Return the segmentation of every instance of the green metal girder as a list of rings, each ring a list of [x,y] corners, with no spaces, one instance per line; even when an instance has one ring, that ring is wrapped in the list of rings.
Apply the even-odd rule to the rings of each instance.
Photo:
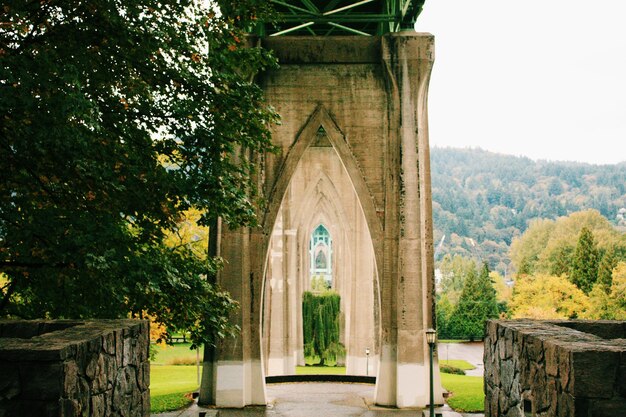
[[[276,23],[270,24],[260,23],[256,29],[256,33],[263,36],[298,35],[317,35],[321,36],[355,34],[367,36],[376,35],[408,29],[412,29],[414,24],[422,9],[425,0],[269,0],[273,5],[277,13]]]

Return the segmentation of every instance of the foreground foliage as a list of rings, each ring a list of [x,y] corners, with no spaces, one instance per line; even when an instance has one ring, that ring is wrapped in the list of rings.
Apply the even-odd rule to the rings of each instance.
[[[260,88],[249,82],[252,73],[275,63],[261,48],[243,48],[243,29],[265,15],[267,2],[248,0],[222,3],[221,14],[214,3],[197,0],[129,1],[102,0],[35,1],[7,1],[0,11],[0,173],[0,271],[7,278],[0,295],[0,314],[28,318],[109,318],[148,314],[171,330],[187,331],[194,343],[209,342],[234,330],[224,318],[235,307],[230,297],[207,280],[220,264],[189,243],[172,245],[189,209],[198,210],[200,225],[209,225],[219,217],[232,226],[254,223],[254,168],[242,155],[272,150],[268,127],[277,117],[263,101]]]

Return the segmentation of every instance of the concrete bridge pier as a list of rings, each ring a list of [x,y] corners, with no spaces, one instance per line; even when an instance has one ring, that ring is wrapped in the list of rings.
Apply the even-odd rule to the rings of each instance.
[[[282,125],[274,127],[273,139],[280,152],[257,157],[260,192],[268,204],[257,212],[262,226],[257,229],[223,229],[220,252],[227,264],[218,277],[219,282],[240,304],[240,309],[231,319],[242,328],[238,338],[223,340],[217,350],[214,362],[204,362],[215,373],[203,382],[202,391],[214,393],[214,403],[223,408],[265,403],[265,364],[272,362],[272,372],[292,368],[301,355],[301,318],[298,313],[304,279],[295,286],[293,274],[301,276],[308,262],[303,249],[294,254],[294,247],[306,247],[311,231],[305,227],[315,227],[319,219],[359,218],[355,231],[370,233],[371,245],[363,243],[338,249],[337,254],[351,250],[352,271],[369,264],[371,272],[344,274],[340,286],[347,289],[342,296],[342,304],[350,308],[345,312],[347,335],[348,362],[353,369],[362,368],[364,346],[371,347],[378,366],[375,400],[377,404],[402,408],[423,407],[429,402],[428,348],[423,331],[434,324],[434,285],[432,223],[427,112],[428,85],[434,57],[434,39],[432,35],[406,31],[379,36],[289,37],[262,38],[261,43],[275,52],[282,67],[257,76],[269,102],[282,115]],[[298,211],[307,209],[305,204],[293,204],[300,194],[292,179],[298,177],[298,167],[307,163],[327,172],[319,174],[318,186],[307,187],[324,194],[324,198],[302,195],[302,199],[319,202],[320,217]],[[269,289],[276,289],[273,308],[290,306],[290,313],[273,315],[271,321],[279,320],[277,338],[262,344],[264,295]],[[343,200],[346,183],[350,185],[356,202],[349,211]],[[281,271],[281,284],[270,282],[266,272],[271,269]],[[277,238],[288,251],[278,255],[270,249]],[[350,227],[340,224],[336,229],[350,242]],[[436,402],[441,403],[442,397],[436,364]],[[334,158],[332,163],[315,165],[316,158]],[[273,236],[278,220],[283,236]],[[370,330],[373,340],[363,339]]]

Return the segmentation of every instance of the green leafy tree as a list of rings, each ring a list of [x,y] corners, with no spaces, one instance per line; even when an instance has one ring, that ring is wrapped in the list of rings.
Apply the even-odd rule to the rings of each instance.
[[[591,230],[586,227],[582,227],[572,261],[569,279],[573,283],[586,294],[590,292],[598,277],[598,249]]]
[[[498,317],[498,304],[496,298],[496,293],[489,276],[489,269],[487,263],[484,263],[478,276],[472,269],[468,274],[457,306],[450,320],[450,332],[455,338],[482,339],[484,335],[484,327],[486,320]]]
[[[318,356],[320,359],[320,365],[324,365],[328,361],[336,361],[337,357],[344,354],[345,351],[343,346],[340,342],[340,327],[339,323],[340,313],[340,296],[335,292],[329,290],[319,294],[314,294],[308,291],[303,293],[302,309],[303,319],[303,334],[304,354],[308,357],[313,357]]]
[[[254,169],[246,156],[272,150],[268,126],[278,117],[263,100],[260,88],[249,81],[254,72],[275,64],[271,55],[257,47],[244,47],[244,29],[265,16],[268,2],[249,0],[206,2],[198,0],[129,1],[101,0],[51,0],[47,1],[9,1],[2,4],[0,32],[0,272],[6,275],[0,301],[0,314],[21,317],[81,318],[139,316],[146,313],[169,328],[190,332],[192,342],[213,342],[214,338],[233,331],[226,318],[235,305],[229,297],[206,278],[216,273],[215,259],[199,256],[195,247],[165,244],[166,237],[177,231],[181,214],[192,208],[201,211],[200,225],[208,225],[220,216],[229,227],[254,223]]]

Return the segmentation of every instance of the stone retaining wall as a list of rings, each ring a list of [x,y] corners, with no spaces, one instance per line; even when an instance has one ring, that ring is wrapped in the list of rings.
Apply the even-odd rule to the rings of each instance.
[[[484,353],[485,375],[485,416],[492,417],[544,416],[575,417],[581,416],[604,417],[626,416],[626,322],[610,321],[541,321],[525,320],[505,321],[488,322]]]
[[[0,417],[32,416],[45,417],[72,417],[76,416],[103,417],[148,417],[150,413],[149,382],[149,322],[130,320],[104,320],[100,321],[0,321]]]

